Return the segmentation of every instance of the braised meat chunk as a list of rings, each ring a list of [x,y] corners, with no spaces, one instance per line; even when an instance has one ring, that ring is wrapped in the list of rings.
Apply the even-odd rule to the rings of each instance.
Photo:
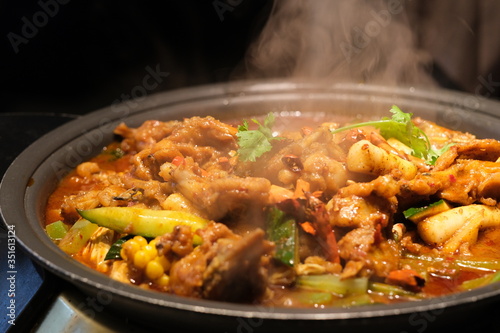
[[[200,297],[217,300],[239,302],[251,302],[262,297],[267,287],[267,280],[265,268],[265,257],[272,252],[272,244],[265,240],[265,234],[260,228],[244,236],[237,236],[223,225],[219,224],[212,224],[207,230],[201,231],[204,241],[202,245],[196,248],[192,252],[175,263],[172,267],[170,273],[170,287],[175,294],[193,297]]]
[[[266,256],[271,254],[273,248],[271,243],[265,240],[265,234],[260,228],[244,236],[238,241],[231,242],[219,241],[217,254],[209,263],[203,275],[202,294],[205,298],[224,301],[237,302],[250,302],[259,301],[263,296],[267,287],[267,277],[265,266]]]

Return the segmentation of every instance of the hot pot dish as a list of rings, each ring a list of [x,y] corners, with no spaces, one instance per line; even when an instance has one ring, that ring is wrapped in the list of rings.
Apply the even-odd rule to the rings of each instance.
[[[105,147],[100,154],[80,164],[63,179],[49,198],[46,208],[45,230],[58,247],[76,260],[113,279],[142,288],[189,297],[279,307],[348,307],[370,304],[415,301],[468,290],[490,284],[500,279],[500,161],[500,142],[493,139],[478,139],[472,134],[445,128],[393,106],[384,118],[373,120],[299,117],[283,126],[280,114],[224,122],[209,116],[167,121],[148,120],[134,129],[122,123],[113,131],[119,139]]]

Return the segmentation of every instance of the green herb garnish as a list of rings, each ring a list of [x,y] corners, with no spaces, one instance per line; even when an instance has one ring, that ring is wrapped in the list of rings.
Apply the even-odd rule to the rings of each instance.
[[[412,149],[412,155],[416,157],[424,159],[427,163],[433,165],[438,157],[448,149],[452,145],[448,145],[440,149],[434,149],[431,144],[426,134],[419,128],[414,125],[411,119],[413,115],[412,113],[405,113],[400,108],[395,105],[393,105],[390,112],[394,115],[390,118],[384,116],[381,120],[364,122],[346,126],[340,128],[332,131],[332,133],[336,133],[354,128],[366,126],[372,126],[379,129],[381,135],[386,139],[393,137]]]
[[[272,133],[272,127],[275,121],[274,113],[269,113],[266,117],[263,125],[255,119],[251,120],[259,126],[256,130],[249,130],[249,123],[245,120],[243,121],[243,125],[239,125],[237,134],[239,147],[238,154],[241,160],[255,162],[258,157],[271,150],[272,146],[271,141],[276,140],[281,140],[281,137],[274,137]]]
[[[120,148],[115,148],[117,149],[113,149],[107,152],[109,153],[107,154],[111,155],[111,161],[113,161],[117,160],[121,158],[125,155],[125,152]]]
[[[121,253],[122,246],[126,241],[134,237],[133,235],[128,235],[119,239],[114,243],[112,244],[105,257],[104,260],[121,259],[122,259],[121,256],[120,251]]]

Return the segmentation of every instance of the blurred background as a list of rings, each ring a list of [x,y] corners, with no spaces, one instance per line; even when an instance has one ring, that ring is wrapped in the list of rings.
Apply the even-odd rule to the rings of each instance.
[[[336,56],[339,63],[386,38],[390,44],[378,46],[390,53],[405,42],[409,48],[406,53],[418,54],[418,61],[438,86],[492,98],[500,97],[500,49],[499,26],[500,2],[492,0],[456,0],[306,1],[298,0],[281,6],[282,10],[273,10],[274,1],[260,0],[229,0],[131,1],[22,0],[0,2],[1,52],[1,112],[49,112],[83,114],[132,97],[134,87],[147,85],[147,94],[197,85],[250,77],[285,77],[291,73],[318,72],[317,68],[303,67],[293,70],[282,62],[288,59],[297,65],[297,58],[291,60],[294,52],[310,47],[317,49],[323,45],[310,45],[323,34],[309,28],[288,29],[286,25],[296,18],[303,23],[305,12],[316,10],[308,18],[308,23],[319,24],[335,32],[332,47],[325,52]],[[397,67],[400,58],[383,59],[378,53],[363,52],[371,57],[355,63],[357,71],[364,63],[368,67],[355,81],[369,80],[375,66],[385,59],[387,67]],[[273,37],[290,43],[289,50],[270,51],[266,53],[269,63],[255,70],[264,48],[249,51],[252,45],[271,41]],[[385,36],[385,31],[401,31],[394,22],[402,23],[408,34],[399,39]],[[283,24],[269,23],[270,18],[283,19],[283,15],[288,15]],[[284,37],[278,33],[288,30],[296,35]],[[149,73],[155,80],[142,82]],[[296,46],[297,32],[303,40]],[[334,82],[339,78],[331,75],[328,82]],[[348,21],[349,17],[358,18],[358,22]],[[261,39],[264,29],[267,37]],[[253,60],[247,60],[250,53]]]

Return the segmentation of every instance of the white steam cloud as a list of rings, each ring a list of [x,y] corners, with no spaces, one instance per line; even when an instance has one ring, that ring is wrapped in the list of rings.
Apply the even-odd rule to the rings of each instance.
[[[289,78],[322,81],[330,83],[341,82],[367,83],[391,85],[430,85],[432,80],[425,70],[430,58],[416,48],[417,42],[411,28],[411,22],[407,15],[408,7],[412,4],[411,0],[276,0],[268,21],[261,34],[248,51],[245,61],[245,77],[250,78]]]

